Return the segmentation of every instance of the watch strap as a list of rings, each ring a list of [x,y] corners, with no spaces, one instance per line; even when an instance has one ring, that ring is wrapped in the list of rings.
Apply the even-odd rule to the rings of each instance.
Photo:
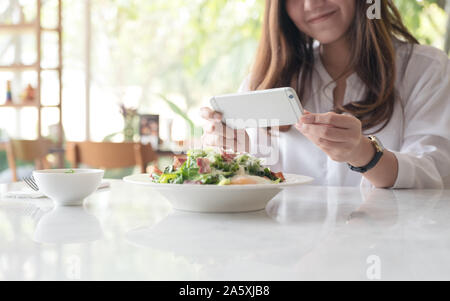
[[[355,167],[349,164],[348,165],[351,170],[356,172],[363,173],[364,173],[375,167],[381,158],[383,154],[383,152],[376,152],[373,158],[366,166],[360,167]]]
[[[370,162],[366,165],[361,167],[356,167],[351,165],[347,163],[350,169],[353,171],[361,173],[365,173],[373,168],[374,168],[381,158],[384,152],[382,149],[382,146],[378,146],[372,137],[369,137],[369,138],[372,142],[373,143],[376,151],[374,156]]]

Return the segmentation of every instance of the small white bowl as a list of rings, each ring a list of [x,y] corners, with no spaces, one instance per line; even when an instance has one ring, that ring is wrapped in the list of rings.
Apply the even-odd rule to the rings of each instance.
[[[69,173],[70,169],[49,169],[47,170],[43,170],[33,171],[33,176],[39,188],[39,191],[60,205],[81,205],[84,199],[95,191],[99,187],[105,171],[98,169],[72,169],[74,173]]]

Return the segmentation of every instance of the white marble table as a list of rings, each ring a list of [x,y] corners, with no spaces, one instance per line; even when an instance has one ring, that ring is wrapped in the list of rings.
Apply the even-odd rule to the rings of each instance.
[[[291,188],[281,193],[269,203],[265,211],[237,214],[203,214],[174,211],[168,202],[149,188],[127,184],[117,180],[111,180],[111,188],[96,192],[86,200],[84,207],[53,207],[52,201],[47,199],[7,199],[0,196],[0,280],[313,280],[366,280],[370,279],[393,280],[425,280],[433,279],[450,280],[450,191],[418,190],[391,191],[387,190],[360,191],[356,188],[328,188],[309,186]],[[0,194],[21,188],[22,183],[0,185]]]

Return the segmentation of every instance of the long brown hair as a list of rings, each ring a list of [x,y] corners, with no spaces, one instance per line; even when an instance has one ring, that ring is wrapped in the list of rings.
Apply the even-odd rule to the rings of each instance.
[[[381,19],[369,19],[366,15],[369,5],[365,1],[355,0],[356,8],[355,18],[347,34],[351,46],[352,60],[349,69],[354,71],[368,88],[364,99],[354,101],[344,106],[338,105],[334,110],[339,113],[347,112],[360,119],[364,130],[380,126],[379,130],[383,129],[389,122],[393,113],[395,101],[397,97],[395,89],[396,73],[396,61],[394,43],[393,38],[412,45],[418,43],[403,23],[398,10],[391,0],[381,0]],[[311,79],[314,66],[314,40],[299,30],[288,15],[286,8],[286,0],[266,0],[265,12],[261,38],[250,78],[250,90],[258,90],[289,86],[295,89],[301,99],[305,98],[306,87],[311,84]]]

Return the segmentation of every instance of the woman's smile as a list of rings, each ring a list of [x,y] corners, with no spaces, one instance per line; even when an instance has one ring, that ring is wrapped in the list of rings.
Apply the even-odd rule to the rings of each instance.
[[[335,15],[338,11],[338,9],[334,9],[334,10],[318,14],[307,19],[307,23],[310,24],[317,24],[327,20],[331,17]]]
[[[324,0],[320,1],[314,0],[286,0],[286,11],[289,17],[296,26],[299,31],[316,40],[325,45],[338,41],[347,33],[354,19],[356,12],[356,0]]]

